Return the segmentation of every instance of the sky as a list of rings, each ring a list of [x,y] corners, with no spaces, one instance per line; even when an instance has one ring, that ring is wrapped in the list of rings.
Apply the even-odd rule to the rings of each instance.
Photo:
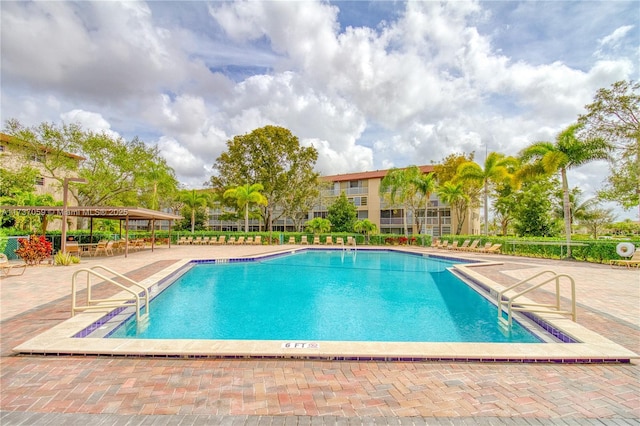
[[[620,80],[639,80],[640,52],[640,1],[250,1],[229,2],[213,1],[79,1],[4,1],[0,2],[1,46],[1,91],[0,116],[3,124],[13,117],[28,127],[42,122],[79,123],[86,130],[103,131],[128,140],[136,137],[158,148],[185,188],[202,188],[214,172],[212,165],[232,138],[269,124],[288,128],[304,146],[314,146],[320,154],[315,169],[326,175],[437,163],[451,153],[473,153],[481,164],[487,151],[513,155],[535,141],[553,141],[558,133],[576,120],[598,90]],[[571,171],[568,184],[580,187],[587,198],[601,187],[609,169],[605,162],[596,162]],[[618,219],[637,218],[637,212],[617,210]]]

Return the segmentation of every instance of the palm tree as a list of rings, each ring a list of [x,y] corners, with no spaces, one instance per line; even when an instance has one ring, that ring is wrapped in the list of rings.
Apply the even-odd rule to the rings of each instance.
[[[186,206],[191,209],[191,232],[193,233],[195,230],[195,213],[197,208],[204,207],[209,203],[210,197],[208,193],[198,191],[194,190],[188,191],[185,190],[180,193],[178,197],[181,202]]]
[[[491,152],[485,160],[484,168],[472,161],[461,164],[457,171],[458,180],[476,182],[482,185],[484,190],[484,234],[488,236],[488,206],[489,190],[491,185],[507,180],[510,176],[509,167],[515,164],[517,160],[511,157],[506,157],[501,153]]]
[[[465,215],[468,208],[469,201],[469,197],[465,191],[462,183],[446,182],[438,187],[437,192],[440,199],[444,202],[452,206],[456,214],[457,226],[456,235],[460,234],[465,219]]]
[[[370,236],[373,233],[377,232],[377,228],[376,224],[372,222],[368,219],[362,219],[364,220],[359,220],[355,223],[353,228],[355,232],[362,233],[366,233],[366,238],[367,244],[369,244]]]
[[[245,232],[249,232],[249,206],[252,204],[267,205],[268,202],[265,196],[260,192],[264,190],[263,184],[258,183],[250,185],[249,184],[238,186],[238,187],[226,190],[223,195],[224,198],[232,198],[236,199],[236,202],[239,209],[244,209],[245,225]]]
[[[331,227],[331,223],[328,219],[317,217],[307,222],[306,221],[306,226],[307,232],[311,232],[315,235],[322,233],[330,232]]]
[[[404,214],[403,218],[404,234],[408,237],[407,215],[410,205],[415,206],[416,197],[418,189],[416,184],[423,174],[417,166],[410,166],[403,169],[393,168],[389,170],[381,182],[379,192],[382,195],[388,197],[391,204],[399,203],[403,205]]]
[[[569,195],[569,186],[567,178],[567,170],[583,165],[594,160],[607,159],[612,147],[604,138],[591,138],[580,140],[576,134],[584,126],[580,124],[573,124],[558,134],[555,143],[547,142],[536,142],[524,149],[521,154],[523,161],[535,160],[532,164],[522,170],[524,175],[531,175],[530,171],[542,171],[549,176],[559,172],[561,176],[562,187],[565,230],[567,246],[567,258],[571,258],[571,207]]]
[[[427,220],[431,194],[436,190],[436,181],[434,173],[424,174],[420,173],[417,177],[414,178],[414,184],[417,190],[425,196],[425,233],[427,226]]]

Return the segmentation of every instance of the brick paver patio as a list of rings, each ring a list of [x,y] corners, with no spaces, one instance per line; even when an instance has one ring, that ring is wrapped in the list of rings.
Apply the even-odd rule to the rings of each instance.
[[[640,417],[640,372],[637,359],[630,364],[594,365],[362,362],[286,360],[243,360],[16,356],[10,349],[69,317],[71,274],[78,268],[101,263],[141,280],[181,258],[233,257],[275,249],[271,247],[193,247],[177,246],[113,257],[84,259],[79,266],[28,268],[23,276],[4,278],[0,284],[0,310],[1,424],[284,424],[638,424]],[[640,354],[640,270],[613,269],[608,266],[492,255],[503,264],[481,268],[483,274],[500,283],[509,283],[544,267],[570,273],[578,281],[579,323]]]

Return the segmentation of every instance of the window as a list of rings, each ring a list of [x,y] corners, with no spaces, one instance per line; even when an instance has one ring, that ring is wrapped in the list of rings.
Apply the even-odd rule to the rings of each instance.
[[[354,181],[349,181],[349,188],[357,188],[361,187],[361,181],[357,180],[352,180]]]
[[[313,217],[315,218],[319,217],[324,218],[326,218],[328,213],[325,211],[321,211],[323,212],[313,212]]]
[[[35,180],[35,184],[39,186],[44,186],[44,177],[37,177]]]
[[[357,214],[357,219],[360,220],[368,219],[368,211],[364,210],[365,211],[358,211]]]
[[[31,154],[30,159],[32,161],[44,163],[45,157],[45,155],[40,153],[33,153],[35,154]]]
[[[361,197],[357,196],[359,197],[353,197],[348,199],[350,202],[356,206],[367,206],[367,201],[368,201],[367,197]]]

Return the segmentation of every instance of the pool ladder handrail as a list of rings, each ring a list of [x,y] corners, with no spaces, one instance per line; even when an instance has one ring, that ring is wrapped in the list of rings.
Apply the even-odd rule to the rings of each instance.
[[[108,308],[114,308],[126,306],[131,306],[131,301],[135,300],[136,316],[136,320],[139,321],[144,318],[140,314],[141,308],[140,291],[136,291],[96,271],[101,270],[108,272],[132,285],[141,289],[144,294],[144,305],[146,308],[145,318],[148,318],[149,310],[149,293],[148,289],[137,282],[107,267],[99,265],[89,268],[83,268],[76,271],[72,277],[72,308],[71,313],[72,317],[79,311],[84,311]],[[134,298],[114,299],[116,298],[104,299],[93,299],[91,296],[91,276],[94,276],[114,285],[131,294]],[[78,277],[81,273],[86,273],[87,295],[87,302],[85,306],[77,306],[76,286]]]
[[[511,328],[512,322],[513,312],[543,312],[571,316],[572,321],[576,321],[577,317],[576,312],[575,283],[574,279],[570,276],[566,274],[558,274],[550,270],[545,270],[505,288],[497,294],[498,314],[498,322]],[[527,303],[513,303],[516,299],[551,282],[555,282],[555,304]],[[560,278],[565,278],[569,280],[571,287],[571,310],[561,310],[560,282]],[[511,296],[506,296],[506,293],[526,284],[533,285]],[[531,283],[531,280],[547,274],[552,274],[552,276],[537,284]],[[503,305],[507,305],[507,321],[502,317]]]

